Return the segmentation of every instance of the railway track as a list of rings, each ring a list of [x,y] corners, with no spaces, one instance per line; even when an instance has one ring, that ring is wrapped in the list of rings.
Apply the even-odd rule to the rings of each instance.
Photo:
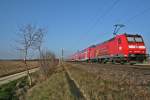
[[[132,65],[128,64],[122,64],[118,63],[114,64],[108,63],[104,64],[98,63],[90,63],[80,62],[78,63],[84,65],[89,64],[102,65],[116,66],[123,67],[128,67],[137,69],[150,70],[150,64],[136,64]],[[75,62],[75,64],[76,64],[76,63]]]
[[[150,74],[150,66],[145,66],[137,65],[133,65],[135,66],[131,66],[131,68],[138,70],[145,76],[149,75],[147,76],[149,76]]]
[[[146,77],[150,75],[150,65],[148,64],[144,65],[146,64],[135,64],[137,65],[123,64],[124,65],[120,64],[112,64],[108,63],[106,64],[92,63],[72,63],[76,66],[77,65],[81,66],[80,65],[86,66],[82,68],[85,70],[88,70],[89,72],[93,70],[95,73],[99,73],[97,72],[102,69],[111,70],[111,69],[114,70],[118,70],[123,71],[121,70],[128,72],[132,73],[132,72],[136,73],[140,73],[141,75],[146,76]]]

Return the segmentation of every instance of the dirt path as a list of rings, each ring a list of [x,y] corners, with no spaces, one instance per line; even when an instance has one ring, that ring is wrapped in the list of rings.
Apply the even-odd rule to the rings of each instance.
[[[23,72],[22,72],[11,75],[0,78],[0,85],[5,84],[20,78],[26,76],[27,74],[27,72],[25,71]],[[34,68],[36,69],[32,69],[31,68],[30,73],[32,73],[36,71],[40,69],[38,68]]]

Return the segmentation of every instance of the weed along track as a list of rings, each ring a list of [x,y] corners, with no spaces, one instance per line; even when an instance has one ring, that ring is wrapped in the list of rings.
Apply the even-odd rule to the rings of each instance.
[[[150,89],[149,91],[150,84],[149,75],[143,75],[145,74],[149,74],[148,71],[150,70],[133,69],[132,67],[131,69],[129,65],[120,66],[122,65],[96,64],[89,64],[71,63],[66,63],[65,67],[68,74],[72,80],[73,80],[77,87],[79,87],[79,88],[83,95],[87,100],[150,100]]]
[[[79,86],[76,81],[72,78],[67,69],[63,66],[65,70],[65,76],[69,86],[70,91],[74,97],[75,100],[87,100],[85,96],[82,91],[81,91]]]
[[[75,83],[70,77],[66,71],[65,74],[67,81],[69,85],[69,88],[72,94],[75,98],[77,100],[85,100],[85,99],[82,93]]]

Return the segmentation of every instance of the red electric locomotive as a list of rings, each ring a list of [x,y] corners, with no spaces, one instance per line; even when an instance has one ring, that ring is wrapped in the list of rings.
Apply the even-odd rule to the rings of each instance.
[[[99,44],[91,46],[81,51],[76,53],[76,57],[72,57],[76,59],[73,60],[80,61],[97,61],[102,63],[111,62],[118,62],[123,63],[128,62],[132,63],[139,62],[144,62],[142,61],[146,60],[146,49],[142,36],[137,34],[133,35],[132,34],[128,34],[124,33],[126,34],[121,34],[117,35],[111,39]]]

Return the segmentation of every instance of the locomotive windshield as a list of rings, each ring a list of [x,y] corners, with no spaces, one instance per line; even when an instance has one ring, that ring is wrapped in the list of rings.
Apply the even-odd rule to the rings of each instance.
[[[140,37],[135,37],[135,41],[138,42],[143,42],[142,38]]]
[[[127,37],[128,42],[135,42],[135,41],[134,37]]]
[[[141,36],[127,36],[128,43],[129,42],[143,42],[143,40]]]

